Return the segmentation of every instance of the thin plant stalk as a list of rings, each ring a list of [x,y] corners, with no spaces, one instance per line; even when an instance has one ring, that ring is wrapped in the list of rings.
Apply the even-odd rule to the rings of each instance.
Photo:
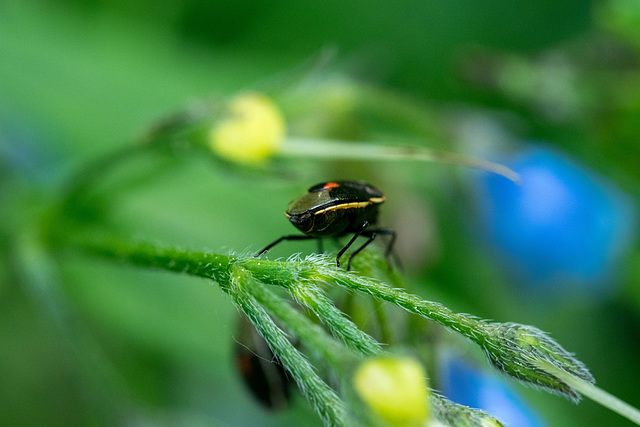
[[[360,143],[351,143],[347,141],[323,139],[298,138],[288,137],[278,153],[282,157],[306,157],[316,159],[371,161],[403,161],[436,162],[471,167],[499,174],[519,185],[521,179],[517,173],[505,166],[485,160],[474,159],[455,153],[412,146],[400,146]]]
[[[640,410],[634,407],[596,386],[588,382],[569,374],[546,361],[540,359],[539,364],[541,368],[553,373],[558,377],[585,396],[626,418],[640,426]]]

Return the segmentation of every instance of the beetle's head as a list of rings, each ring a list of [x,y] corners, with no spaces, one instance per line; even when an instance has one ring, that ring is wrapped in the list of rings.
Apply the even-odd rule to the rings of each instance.
[[[311,232],[314,226],[314,219],[312,214],[306,212],[301,214],[295,215],[287,215],[289,220],[295,227],[301,231],[306,234]]]

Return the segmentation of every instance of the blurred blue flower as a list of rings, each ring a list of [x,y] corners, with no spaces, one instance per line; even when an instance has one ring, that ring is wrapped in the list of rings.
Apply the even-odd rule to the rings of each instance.
[[[466,361],[463,357],[448,352],[442,358],[439,388],[447,398],[457,403],[483,410],[498,418],[506,426],[531,427],[541,427],[545,425],[538,416],[516,393],[509,388],[503,379],[490,372],[484,371]]]
[[[505,258],[507,268],[525,282],[547,291],[551,289],[566,290],[589,287],[593,290],[604,289],[615,280],[617,264],[630,248],[635,230],[635,208],[628,197],[613,185],[586,168],[558,153],[541,147],[532,147],[503,162],[520,174],[523,183],[519,186],[499,176],[487,175],[478,180],[477,205],[479,226],[489,242]]]

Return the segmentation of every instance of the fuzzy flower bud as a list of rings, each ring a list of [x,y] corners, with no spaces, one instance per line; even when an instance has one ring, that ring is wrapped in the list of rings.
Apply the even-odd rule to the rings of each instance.
[[[371,410],[393,427],[406,427],[423,425],[429,418],[428,398],[429,394],[424,372],[421,366],[412,359],[404,357],[385,357],[370,359],[364,362],[356,371],[353,379],[355,391]]]
[[[594,378],[583,364],[542,331],[534,327],[515,323],[492,323],[486,325],[487,338],[481,344],[491,363],[501,371],[520,380],[566,397],[574,401],[580,400],[580,395],[570,386],[554,374],[543,369],[541,362],[546,362],[567,373],[590,383],[595,383]]]
[[[257,94],[243,94],[232,99],[226,107],[228,117],[214,125],[209,132],[209,145],[212,151],[224,159],[240,163],[251,164],[259,163],[273,154],[280,146],[285,135],[285,120],[280,110],[272,100],[265,95]]]

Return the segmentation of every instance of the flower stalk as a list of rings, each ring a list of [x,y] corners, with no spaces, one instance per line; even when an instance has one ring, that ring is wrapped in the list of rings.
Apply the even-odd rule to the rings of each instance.
[[[469,315],[456,313],[439,303],[427,301],[398,288],[392,288],[382,283],[353,274],[342,274],[337,270],[321,266],[307,277],[330,281],[348,289],[358,291],[395,304],[410,312],[432,320],[460,334],[480,346],[487,356],[488,360],[498,369],[512,377],[532,385],[544,388],[554,393],[560,394],[574,401],[578,401],[581,397],[574,389],[552,373],[539,368],[533,363],[539,360],[545,360],[562,370],[593,384],[594,379],[584,365],[558,344],[537,328],[513,323],[486,322]]]
[[[590,382],[570,374],[558,368],[553,364],[545,360],[540,360],[536,362],[540,369],[550,372],[563,381],[569,386],[578,391],[585,396],[617,413],[640,426],[640,410],[634,407],[605,391],[599,388]]]
[[[534,364],[539,360],[545,360],[562,370],[588,382],[593,382],[593,377],[580,362],[558,344],[536,328],[512,323],[489,323],[465,314],[456,313],[441,304],[424,300],[401,289],[389,287],[384,283],[331,267],[329,260],[318,256],[303,261],[273,261],[158,248],[150,245],[128,245],[123,242],[113,241],[104,245],[89,244],[84,248],[94,254],[127,261],[134,264],[180,272],[215,280],[225,289],[230,282],[233,272],[240,268],[247,271],[255,281],[284,288],[323,319],[335,335],[362,354],[377,354],[380,350],[379,345],[367,335],[360,331],[335,308],[315,284],[320,282],[333,283],[353,291],[357,291],[394,304],[410,312],[437,322],[471,340],[483,349],[491,363],[506,374],[523,381],[563,395],[573,400],[579,399],[579,393],[557,377]],[[254,286],[258,290],[263,288]]]
[[[281,157],[300,158],[326,159],[367,161],[399,161],[436,162],[470,167],[494,173],[502,176],[517,184],[521,181],[517,173],[505,166],[485,160],[475,159],[451,152],[430,149],[420,146],[395,146],[391,144],[384,145],[369,143],[362,143],[354,144],[347,141],[288,137],[276,155]]]
[[[372,355],[380,353],[382,349],[379,343],[370,336],[362,331],[352,322],[333,304],[324,291],[322,291],[315,283],[308,281],[303,282],[295,282],[291,284],[288,290],[300,304],[308,308],[327,326],[334,336],[338,337],[343,342],[359,354],[368,355]]]

